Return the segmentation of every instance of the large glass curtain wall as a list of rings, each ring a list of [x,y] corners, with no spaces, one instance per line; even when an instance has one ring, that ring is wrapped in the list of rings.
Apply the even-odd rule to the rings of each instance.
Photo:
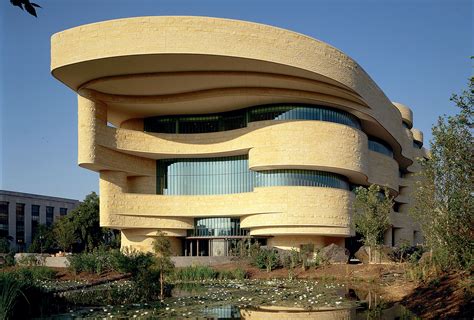
[[[225,194],[249,192],[253,190],[253,181],[254,177],[248,168],[248,157],[240,156],[235,157],[205,158],[162,160],[157,160],[157,193],[168,195],[195,195],[218,194]]]
[[[337,174],[319,171],[287,169],[281,170],[253,171],[248,168],[248,156],[242,156],[211,158],[175,159],[157,160],[157,194],[172,195],[207,195],[240,193],[253,191],[253,187],[282,186],[306,186],[339,188],[349,190],[349,184],[345,177]]]
[[[315,120],[339,123],[359,129],[361,129],[360,120],[353,115],[347,112],[323,106],[302,104],[280,104],[276,105],[269,105],[257,106],[230,112],[202,115],[186,115],[164,116],[150,117],[144,119],[144,130],[148,132],[167,133],[185,133],[185,134],[214,132],[231,130],[246,127],[249,122],[269,120]]]

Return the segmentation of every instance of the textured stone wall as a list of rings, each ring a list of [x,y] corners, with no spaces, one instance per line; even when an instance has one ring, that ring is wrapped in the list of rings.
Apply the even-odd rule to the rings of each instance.
[[[408,216],[415,176],[399,177],[399,166],[405,172],[417,172],[420,168],[414,159],[428,156],[426,149],[413,149],[413,139],[422,142],[422,132],[402,127],[402,119],[412,127],[414,115],[408,106],[391,102],[359,65],[340,51],[324,43],[290,31],[248,22],[198,17],[143,17],[116,20],[82,26],[55,34],[52,38],[52,56],[51,67],[53,75],[78,92],[78,161],[81,166],[100,173],[101,225],[122,230],[122,246],[131,246],[141,250],[149,250],[157,230],[162,230],[172,239],[173,251],[180,252],[180,240],[194,224],[194,217],[241,217],[242,227],[249,228],[251,235],[270,236],[268,245],[290,248],[309,241],[321,246],[333,242],[343,245],[343,238],[352,235],[351,214],[353,195],[350,191],[332,188],[304,187],[276,187],[256,188],[253,192],[237,194],[196,196],[170,196],[156,195],[156,159],[182,157],[213,157],[248,154],[250,170],[303,169],[328,171],[345,175],[351,183],[367,185],[373,183],[389,187],[401,208],[391,216],[397,242],[404,238],[413,242],[413,231],[418,229]],[[173,110],[185,110],[187,114],[217,112],[247,107],[257,102],[264,103],[299,102],[320,103],[350,112],[361,119],[363,130],[384,140],[394,148],[394,159],[367,149],[367,135],[362,131],[341,124],[318,121],[264,121],[251,123],[245,128],[230,131],[200,134],[170,134],[144,133],[142,115],[173,114]],[[118,128],[107,126],[113,118]]]

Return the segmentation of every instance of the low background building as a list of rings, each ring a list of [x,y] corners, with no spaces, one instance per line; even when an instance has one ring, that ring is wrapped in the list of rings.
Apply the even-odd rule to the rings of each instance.
[[[52,225],[57,218],[66,215],[77,206],[81,203],[77,200],[33,194],[12,191],[0,190],[0,237],[6,237],[10,236],[13,240],[10,244],[18,251],[25,251],[31,243],[40,224]]]

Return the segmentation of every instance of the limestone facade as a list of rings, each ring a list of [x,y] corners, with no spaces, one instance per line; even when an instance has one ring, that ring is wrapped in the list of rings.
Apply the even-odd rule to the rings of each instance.
[[[238,218],[242,229],[248,230],[248,236],[267,238],[267,245],[283,248],[299,248],[301,244],[312,243],[319,247],[331,243],[344,244],[344,238],[354,236],[351,220],[353,194],[352,190],[323,186],[295,185],[256,186],[249,192],[220,194],[159,194],[157,162],[164,159],[193,159],[244,156],[248,157],[248,168],[251,172],[297,170],[338,174],[351,186],[377,184],[388,187],[397,204],[392,219],[393,227],[385,238],[388,245],[397,245],[403,240],[413,243],[419,241],[419,231],[407,214],[411,202],[410,195],[418,167],[415,162],[417,157],[427,157],[422,133],[413,127],[413,114],[408,106],[391,102],[363,69],[347,55],[322,42],[297,33],[269,26],[234,20],[199,17],[144,17],[114,20],[76,27],[56,34],[52,38],[51,69],[54,76],[78,93],[78,165],[100,173],[100,218],[102,226],[122,230],[122,246],[131,246],[141,250],[150,250],[153,238],[159,229],[170,237],[175,255],[186,253],[183,242],[199,217],[217,217]],[[360,128],[329,121],[314,121],[302,119],[253,121],[240,128],[197,133],[173,133],[145,131],[146,119],[159,116],[206,115],[242,110],[249,107],[279,104],[322,106],[348,114],[360,123]],[[373,138],[391,151],[390,155],[371,150],[368,143]]]

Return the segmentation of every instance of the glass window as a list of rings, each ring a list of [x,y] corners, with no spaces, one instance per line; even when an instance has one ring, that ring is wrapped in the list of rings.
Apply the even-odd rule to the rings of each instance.
[[[337,174],[319,171],[290,169],[284,170],[251,171],[248,167],[248,156],[235,156],[232,157],[157,160],[157,194],[172,195],[195,195],[240,193],[253,191],[254,187],[289,186],[333,187],[349,190],[349,184],[345,177]]]
[[[68,209],[66,208],[60,208],[60,216],[64,216],[68,214],[67,213]]]
[[[31,210],[31,215],[32,233],[32,239],[34,239],[36,234],[37,234],[39,226],[40,212],[40,206],[38,205],[32,205]]]
[[[249,230],[240,228],[240,218],[230,218],[218,217],[216,218],[195,218],[195,225],[194,229],[189,231],[188,236],[211,237],[241,236],[249,235]]]
[[[179,115],[150,117],[144,119],[144,131],[148,132],[169,133],[180,133],[187,134],[213,132],[232,130],[246,127],[249,122],[272,120],[314,120],[332,122],[338,123],[361,129],[361,125],[359,119],[350,113],[340,110],[324,106],[303,104],[279,104],[277,105],[262,105],[229,112],[204,115]]]
[[[17,203],[16,206],[16,242],[19,244],[24,244],[25,240],[25,204]]]
[[[260,171],[255,173],[255,187],[280,186],[300,186],[323,187],[329,187],[349,190],[349,183],[345,177],[337,174],[327,172],[295,169],[285,169],[283,170],[274,170]]]
[[[9,233],[8,234],[9,222],[9,202],[4,201],[0,201],[0,237],[8,237]]]
[[[393,157],[393,150],[390,145],[383,141],[377,138],[368,136],[368,146],[369,150],[380,153],[386,155],[390,157]]]
[[[51,226],[53,224],[54,220],[54,207],[48,206],[46,208],[46,224],[47,226]]]

